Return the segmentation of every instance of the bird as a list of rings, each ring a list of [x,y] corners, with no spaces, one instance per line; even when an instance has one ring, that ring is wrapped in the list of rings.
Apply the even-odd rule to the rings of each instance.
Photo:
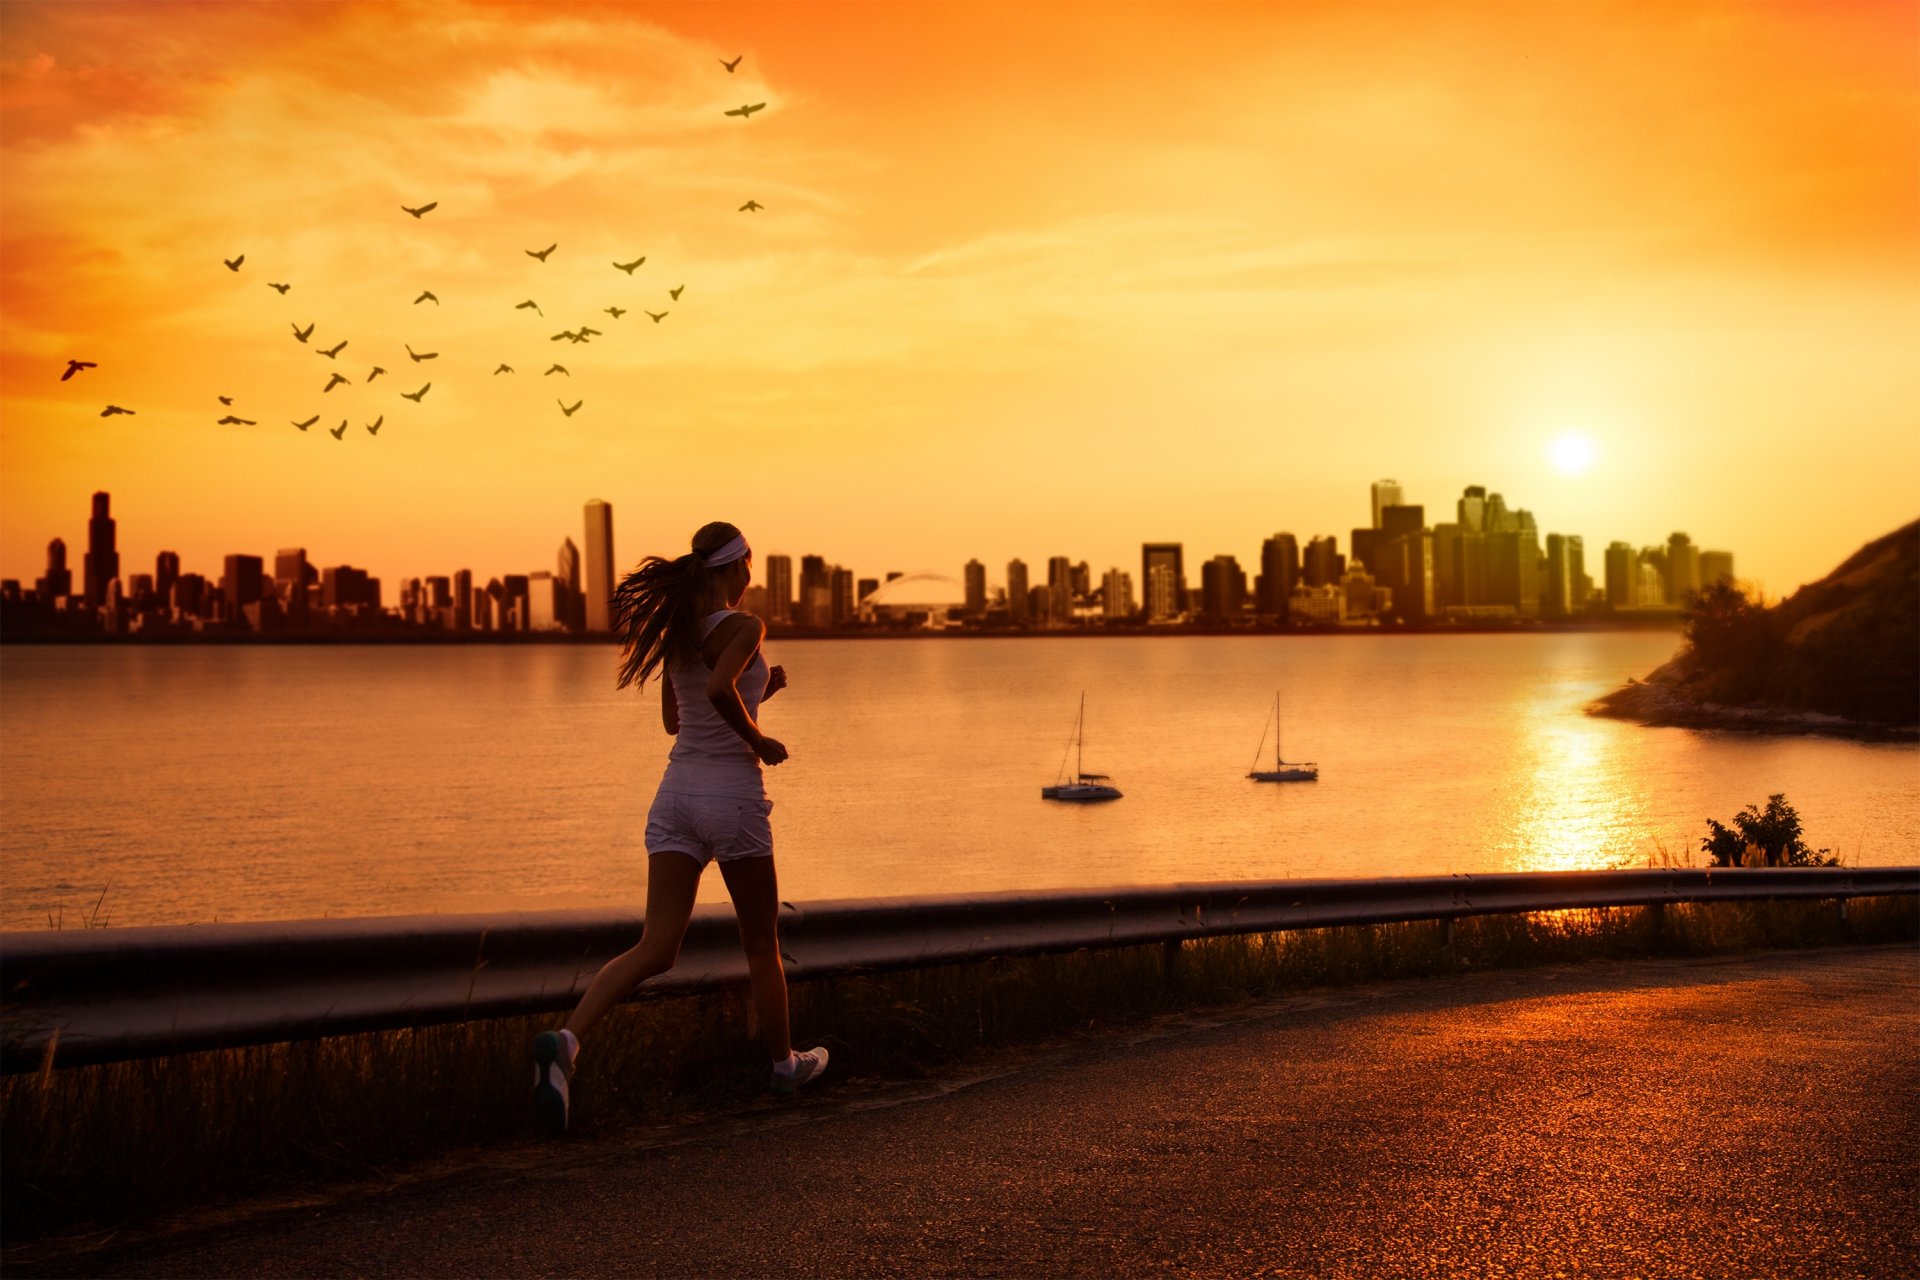
[[[90,362],[74,359],[69,359],[67,369],[61,376],[61,381],[68,380],[81,370],[97,367],[97,362]]]
[[[551,244],[545,249],[540,251],[524,251],[527,255],[535,258],[544,263],[547,257],[557,247],[557,243]]]
[[[347,340],[342,340],[330,349],[319,349],[317,353],[322,355],[330,359],[336,358],[338,353],[348,344]]]
[[[537,315],[544,315],[535,300],[530,299],[515,305],[514,309],[534,309]]]
[[[625,313],[625,309],[620,308],[616,306],[611,306],[605,309],[605,312],[617,320]]]
[[[685,286],[683,285],[669,290],[670,296],[673,300],[678,300]]]
[[[375,366],[365,380],[369,383],[382,374],[386,372],[382,367]]]
[[[646,259],[644,255],[631,262],[623,264],[615,261],[612,265],[626,273],[631,275],[636,268],[644,263]]]
[[[430,300],[439,306],[439,300],[435,294],[430,291],[423,291],[414,301],[414,305]]]
[[[370,435],[377,435],[379,428],[384,424],[384,415],[380,415],[374,423],[367,426]]]
[[[603,332],[583,325],[577,332],[582,339],[592,336],[604,336]]]
[[[307,430],[319,420],[319,415],[315,415],[303,422],[293,422],[290,424],[303,432]]]
[[[743,59],[744,55],[740,55],[730,62],[723,60],[719,60],[721,65],[727,69],[732,74],[739,63]]]
[[[437,200],[416,208],[401,206],[403,211],[418,219],[422,218],[425,214],[437,207]]]
[[[414,401],[420,403],[431,386],[430,382],[422,387],[418,392],[412,393],[402,393],[403,397]]]
[[[561,407],[564,415],[570,418],[583,404],[583,400],[577,401],[575,405],[570,408],[565,406],[563,402],[557,400],[557,404]]]
[[[231,271],[238,272],[245,258],[244,253],[231,260],[222,260],[224,264]]]
[[[258,425],[254,420],[249,420],[233,415],[227,415],[219,419],[217,425]]]
[[[314,323],[310,323],[305,330],[300,329],[297,325],[292,325],[293,333],[297,340],[303,344],[307,342],[313,332],[315,327]]]
[[[756,200],[751,199],[736,210],[743,212],[752,212],[764,209],[763,205],[759,204]]]
[[[753,113],[764,108],[768,104],[763,103],[744,105],[739,108],[729,110],[722,113],[727,116],[738,116],[744,119],[748,117]]]
[[[234,403],[232,397],[222,396],[218,396],[217,398],[223,406],[230,406]]]
[[[100,416],[105,417],[123,414],[131,416],[134,415],[134,411],[110,404],[101,412]]]
[[[565,330],[551,336],[549,341],[558,341],[564,339],[579,341],[577,336],[572,330]]]
[[[350,384],[350,380],[341,375],[336,372],[332,374],[327,384],[323,389],[323,394],[330,391],[335,385],[346,384]]]
[[[494,370],[494,375],[497,376],[502,373],[515,373],[514,369],[509,365],[502,363]]]
[[[557,372],[570,377],[570,372],[563,366],[556,363],[547,370],[543,376],[549,376],[554,373]]]
[[[438,353],[414,353],[411,349],[410,345],[403,344],[412,360],[416,362],[437,358]]]
[[[268,287],[277,290],[281,295],[285,295],[289,290],[291,285],[287,283],[282,283],[268,282]]]
[[[348,426],[348,419],[343,419],[339,427],[334,429],[330,429],[329,434],[333,436],[336,440],[342,439]]]
[[[656,313],[645,311],[644,314],[646,314],[657,324],[669,314],[668,312]]]

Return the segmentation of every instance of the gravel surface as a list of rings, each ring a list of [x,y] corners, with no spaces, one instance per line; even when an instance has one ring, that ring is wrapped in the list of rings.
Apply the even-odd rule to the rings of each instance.
[[[1920,1275],[1920,952],[1906,946],[1546,968],[1330,991],[1003,1055],[912,1085],[826,1080],[799,1100],[686,1126],[595,1135],[480,1154],[462,1169],[83,1254],[8,1257],[10,1275],[207,1276],[925,1276],[1029,1275],[1842,1277]]]

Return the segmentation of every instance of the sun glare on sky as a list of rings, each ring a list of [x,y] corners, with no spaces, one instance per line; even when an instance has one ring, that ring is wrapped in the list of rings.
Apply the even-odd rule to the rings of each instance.
[[[1583,474],[1590,470],[1595,460],[1596,450],[1594,443],[1588,436],[1577,432],[1565,432],[1553,439],[1548,448],[1549,457],[1556,471],[1564,475],[1575,476]]]

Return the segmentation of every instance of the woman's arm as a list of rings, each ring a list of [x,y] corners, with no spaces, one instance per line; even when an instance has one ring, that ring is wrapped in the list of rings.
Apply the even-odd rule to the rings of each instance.
[[[664,729],[670,735],[677,735],[679,727],[679,718],[676,694],[670,675],[662,674],[662,712]]]
[[[764,763],[775,766],[789,754],[783,744],[763,734],[748,713],[737,689],[737,679],[751,661],[765,635],[765,624],[750,615],[738,615],[720,625],[728,629],[720,652],[711,659],[707,695],[720,716],[753,750]]]

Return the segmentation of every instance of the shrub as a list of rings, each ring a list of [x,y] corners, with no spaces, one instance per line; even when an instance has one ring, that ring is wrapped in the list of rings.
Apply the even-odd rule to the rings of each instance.
[[[1764,811],[1751,804],[1733,818],[1734,830],[1708,818],[1709,835],[1700,843],[1712,866],[1834,866],[1839,864],[1829,849],[1812,850],[1802,838],[1802,824],[1798,813],[1780,792],[1770,796]]]

